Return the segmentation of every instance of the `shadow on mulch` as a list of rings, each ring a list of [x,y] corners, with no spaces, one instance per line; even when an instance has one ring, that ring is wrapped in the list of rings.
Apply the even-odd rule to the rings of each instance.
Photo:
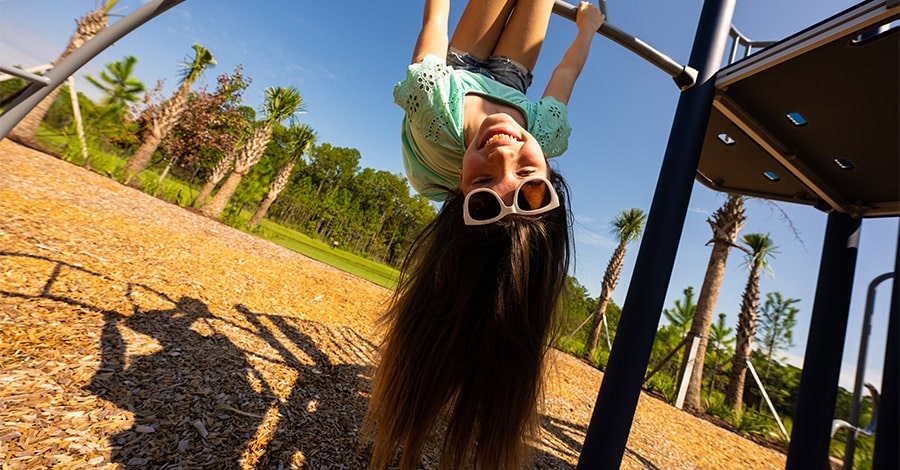
[[[142,284],[127,283],[126,299],[138,289],[173,304],[172,308],[143,310],[133,301],[128,315],[67,296],[51,293],[63,268],[107,282],[114,292],[112,284],[123,282],[73,264],[43,256],[0,251],[0,256],[32,258],[55,265],[39,295],[0,291],[5,296],[56,301],[103,315],[100,366],[85,390],[134,415],[132,428],[108,436],[113,461],[125,468],[238,468],[248,463],[255,468],[290,468],[291,464],[312,468],[365,468],[369,457],[356,450],[356,439],[366,403],[360,392],[367,389],[370,366],[360,359],[358,364],[337,364],[319,347],[324,338],[332,352],[347,340],[359,342],[343,357],[365,357],[365,350],[375,350],[366,340],[348,328],[333,328],[316,322],[251,311],[239,303],[234,308],[246,323],[229,323],[264,341],[278,353],[277,361],[297,374],[294,385],[287,398],[279,398],[248,359],[259,352],[243,350],[210,326],[203,335],[196,331],[196,322],[230,322],[213,315],[203,301],[185,296],[176,299]],[[127,355],[122,326],[152,338],[162,347],[151,353]],[[303,352],[304,359],[291,351]],[[272,333],[272,324],[280,339]]]
[[[552,447],[558,455],[565,455],[578,462],[583,446],[582,438],[587,434],[587,427],[546,415],[541,415],[541,426],[544,433],[548,433],[554,437],[548,441],[546,438],[543,443]],[[574,468],[571,464],[546,451],[537,451],[534,467],[540,469],[549,468]],[[659,470],[659,467],[643,456],[626,446],[625,451],[650,470]]]
[[[68,262],[41,255],[0,251],[0,257],[25,258],[48,263],[52,268],[39,294],[1,291],[0,296],[50,300],[102,315],[99,367],[84,390],[134,415],[131,427],[105,437],[111,452],[110,461],[126,469],[149,468],[241,468],[282,469],[301,464],[309,468],[367,468],[369,451],[358,444],[358,434],[367,402],[362,393],[368,393],[375,345],[346,327],[337,328],[312,321],[254,311],[241,304],[234,305],[235,320],[214,315],[205,302],[189,296],[173,297],[143,284],[122,281]],[[541,426],[554,437],[551,450],[535,449],[533,469],[566,469],[574,467],[558,454],[578,460],[586,427],[542,414]],[[55,288],[70,271],[89,277],[93,289],[127,299],[126,307],[103,307],[82,292]],[[260,371],[259,362],[276,362],[297,375],[287,396],[279,398]],[[272,349],[268,354],[236,344],[210,324],[215,322],[237,329],[244,335],[262,341]],[[159,346],[134,348],[132,331],[151,338]],[[169,308],[144,308],[148,294]],[[650,463],[628,449],[640,461]]]

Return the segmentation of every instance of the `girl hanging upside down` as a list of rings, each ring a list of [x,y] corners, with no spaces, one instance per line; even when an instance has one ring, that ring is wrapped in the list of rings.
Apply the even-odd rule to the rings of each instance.
[[[567,188],[561,176],[550,168],[547,159],[565,152],[570,131],[566,105],[588,55],[593,36],[605,20],[601,12],[587,1],[578,6],[576,37],[552,75],[540,100],[534,103],[525,96],[545,35],[555,0],[471,0],[463,12],[452,38],[448,41],[449,0],[426,0],[422,27],[405,80],[394,87],[394,101],[405,110],[401,133],[404,166],[413,188],[430,199],[444,202],[435,219],[418,235],[401,269],[400,281],[385,319],[386,331],[363,431],[373,441],[371,465],[379,470],[391,465],[399,452],[399,469],[415,469],[430,438],[440,439],[440,468],[518,469],[528,464],[528,444],[539,441],[538,405],[540,400],[544,358],[555,326],[555,313],[568,271],[571,233]]]

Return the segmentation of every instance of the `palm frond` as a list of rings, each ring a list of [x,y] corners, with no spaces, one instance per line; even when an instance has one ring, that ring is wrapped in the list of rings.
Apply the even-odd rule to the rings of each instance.
[[[305,112],[305,104],[302,97],[297,89],[293,87],[282,87],[268,87],[265,91],[265,100],[262,111],[264,116],[264,122],[271,124],[277,122],[281,122],[287,119],[292,119],[298,113]]]
[[[207,69],[215,66],[216,62],[211,52],[202,45],[196,43],[192,45],[195,54],[193,58],[179,64],[181,81],[184,82],[192,83],[204,73]]]
[[[642,233],[646,219],[646,215],[641,209],[635,208],[630,208],[624,210],[613,218],[611,232],[621,242],[626,244],[639,238]]]

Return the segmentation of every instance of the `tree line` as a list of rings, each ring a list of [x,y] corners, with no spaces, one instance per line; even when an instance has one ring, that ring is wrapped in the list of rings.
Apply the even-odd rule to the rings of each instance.
[[[360,168],[360,151],[318,142],[315,130],[297,121],[297,114],[306,110],[304,99],[295,87],[267,87],[259,112],[244,105],[243,94],[252,81],[238,65],[231,73],[217,76],[215,90],[193,86],[215,62],[212,52],[198,44],[192,45],[193,53],[181,65],[181,81],[171,97],[162,96],[162,81],[151,90],[132,76],[137,59],[130,56],[106,65],[99,76],[86,78],[104,94],[99,104],[63,85],[43,102],[9,134],[12,139],[37,147],[35,122],[67,137],[63,157],[90,167],[99,164],[100,155],[109,154],[120,156],[122,160],[104,171],[122,182],[156,194],[166,177],[185,182],[192,190],[176,196],[177,202],[195,207],[202,214],[254,230],[270,212],[269,219],[349,251],[397,267],[407,244],[434,215],[434,208],[425,198],[411,194],[404,176],[370,168]],[[79,32],[85,23],[93,24],[116,2],[105,2],[98,10],[79,20]],[[25,85],[21,79],[3,82],[0,97],[11,97]],[[75,49],[69,46],[63,56]]]

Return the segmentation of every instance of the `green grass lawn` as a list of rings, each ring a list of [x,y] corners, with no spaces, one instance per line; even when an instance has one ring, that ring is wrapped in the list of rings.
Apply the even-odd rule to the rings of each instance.
[[[243,229],[246,233],[266,239],[286,248],[386,288],[394,289],[399,275],[398,270],[336,248],[298,232],[264,219],[257,230],[251,232]],[[144,192],[185,207],[192,203],[195,192],[188,184],[170,177],[159,182],[159,173],[152,168],[148,168],[139,175]],[[92,149],[91,160],[92,170],[104,176],[115,177],[125,162],[118,157]],[[42,145],[54,152],[65,154],[65,147],[68,140],[65,136],[46,131],[39,133],[38,138]],[[78,152],[62,156],[72,163],[80,166],[85,163]],[[232,225],[243,227],[250,214],[240,214],[238,222]]]
[[[393,289],[396,285],[398,274],[396,269],[389,267],[335,248],[301,233],[284,227],[264,219],[261,223],[259,229],[252,233],[286,248],[389,289]]]

